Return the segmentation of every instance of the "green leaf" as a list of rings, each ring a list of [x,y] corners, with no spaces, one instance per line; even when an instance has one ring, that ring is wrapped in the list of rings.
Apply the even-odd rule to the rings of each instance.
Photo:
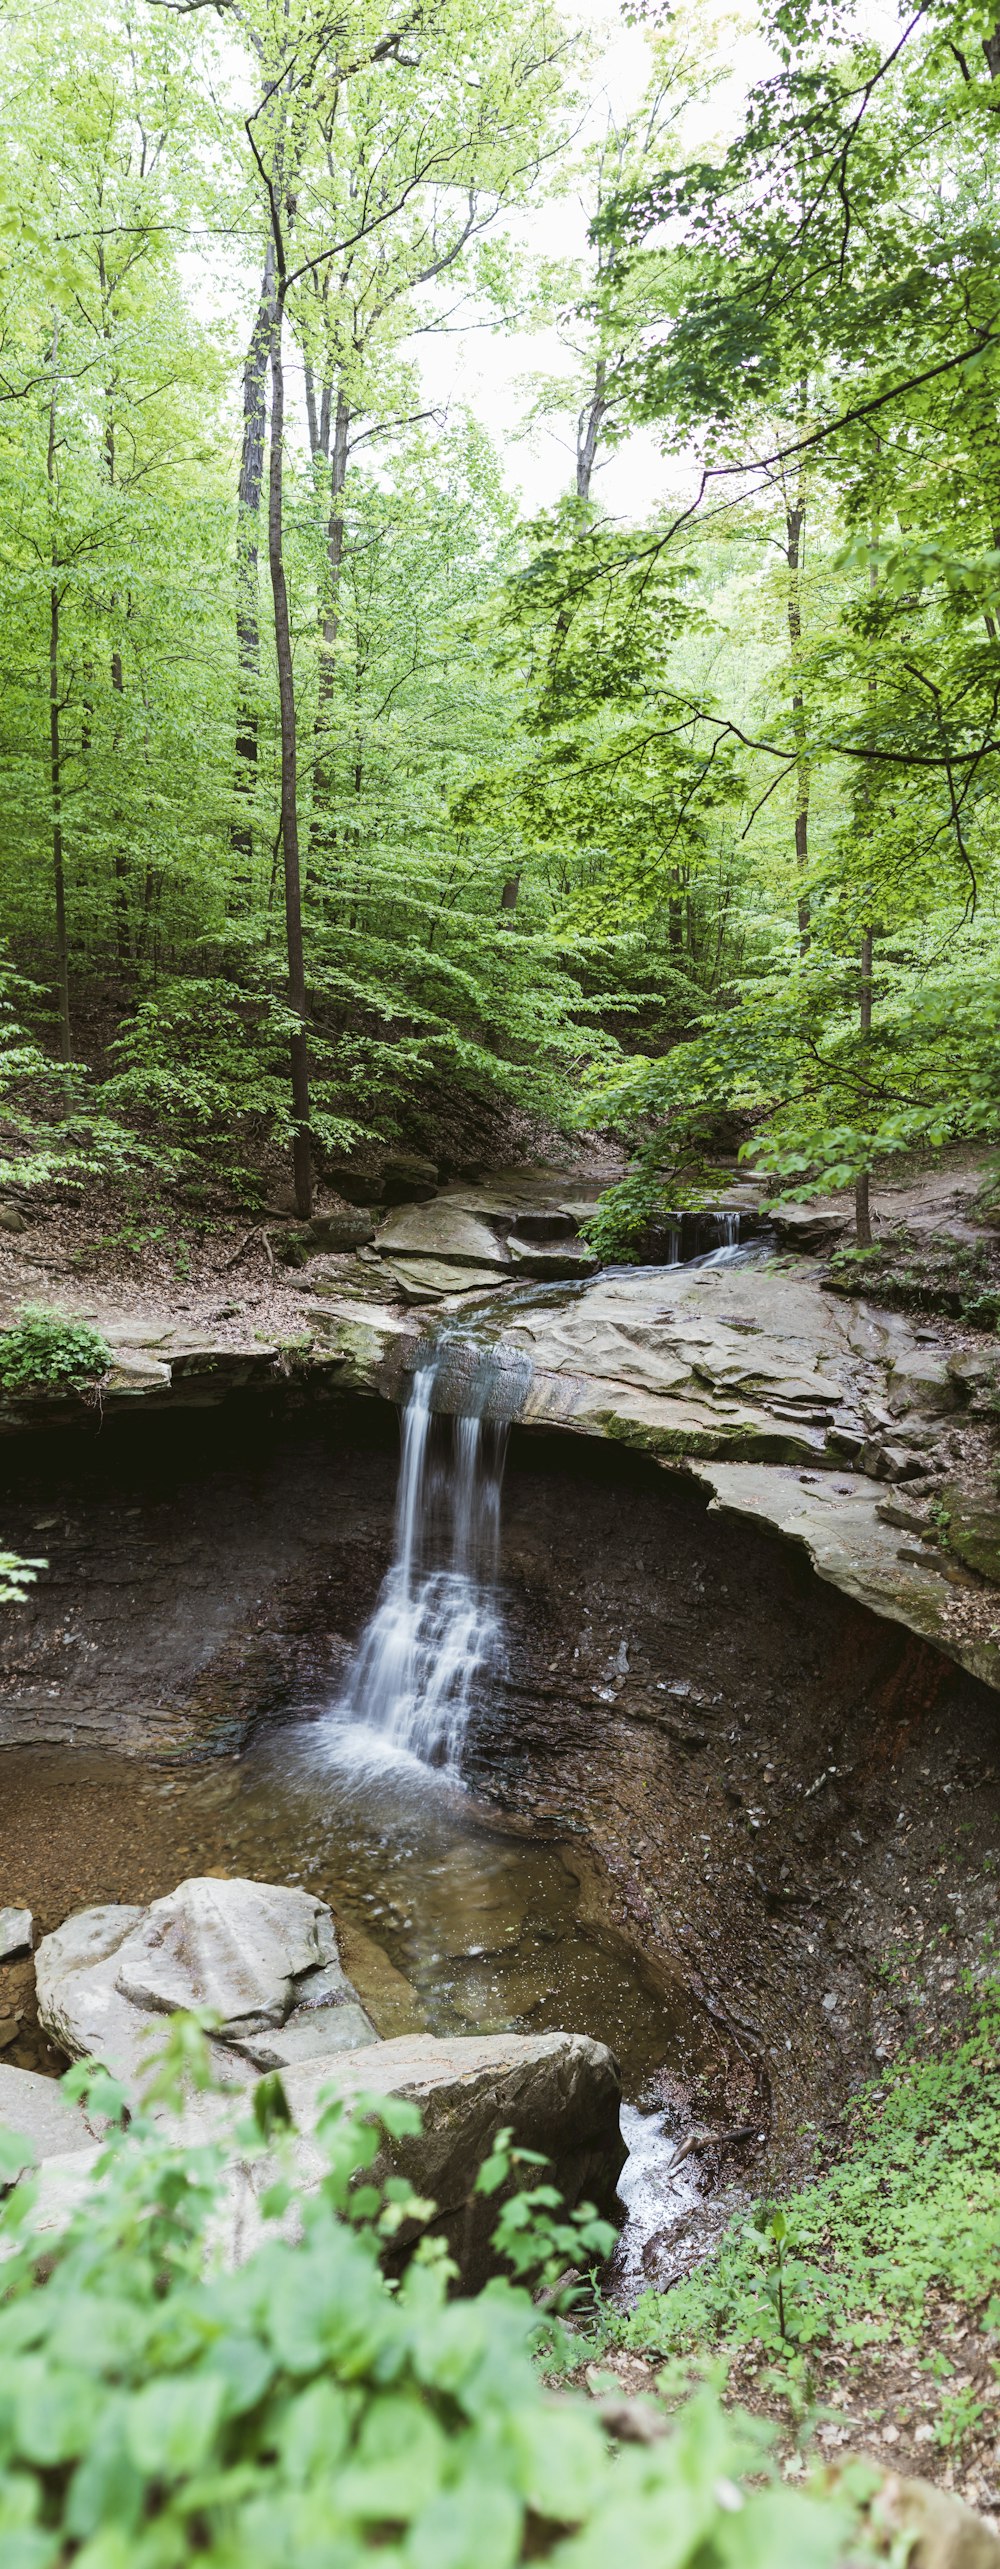
[[[151,2478],[174,2481],[202,2467],[212,2447],[226,2405],[227,2385],[223,2378],[201,2372],[153,2380],[130,2397],[125,2424],[126,2449],[139,2470]]]

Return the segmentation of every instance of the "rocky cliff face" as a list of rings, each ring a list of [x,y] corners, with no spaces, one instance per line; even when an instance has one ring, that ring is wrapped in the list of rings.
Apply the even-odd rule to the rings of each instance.
[[[104,1306],[95,1311],[115,1354],[100,1400],[100,1418],[208,1408],[289,1385],[307,1401],[332,1390],[398,1401],[432,1337],[457,1326],[492,1345],[511,1417],[522,1425],[628,1446],[701,1483],[716,1507],[748,1518],[803,1547],[821,1578],[930,1641],[987,1683],[1000,1683],[1000,1527],[989,1504],[951,1508],[948,1484],[981,1406],[983,1353],[954,1343],[956,1334],[831,1296],[807,1258],[620,1272],[513,1284],[506,1221],[472,1202],[440,1200],[389,1215],[375,1248],[358,1257],[319,1257],[296,1295],[301,1331],[295,1346],[240,1346],[167,1320],[123,1320]],[[94,1409],[23,1398],[0,1413],[8,1431],[76,1420],[94,1427]],[[461,1365],[436,1389],[438,1406],[462,1406]],[[401,1272],[415,1261],[429,1289],[412,1295]],[[941,1543],[942,1520],[955,1516],[956,1541]]]

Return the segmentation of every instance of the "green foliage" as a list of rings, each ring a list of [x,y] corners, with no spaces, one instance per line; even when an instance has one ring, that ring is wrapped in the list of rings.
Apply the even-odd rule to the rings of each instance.
[[[0,1333],[0,1390],[10,1399],[26,1393],[82,1393],[92,1387],[108,1371],[112,1353],[100,1333],[89,1324],[40,1307],[26,1309],[16,1323]]]
[[[710,1155],[711,1119],[697,1111],[675,1115],[667,1129],[659,1131],[637,1156],[624,1179],[602,1194],[596,1212],[580,1226],[590,1244],[604,1260],[641,1261],[649,1253],[649,1236],[686,1210],[697,1210],[728,1184],[727,1173],[712,1168]]]
[[[27,1558],[8,1552],[0,1550],[0,1606],[22,1602],[27,1588],[33,1584],[39,1570],[47,1566],[47,1562],[41,1559]]]
[[[586,2204],[567,2214],[560,2195],[553,2186],[542,2180],[507,2195],[494,2234],[494,2246],[517,2280],[533,2281],[544,2289],[549,2306],[565,2310],[579,2297],[580,2287],[567,2278],[588,2264],[602,2265],[612,2253],[616,2235],[612,2225],[595,2214],[593,2207]],[[523,2172],[548,2164],[540,2154],[512,2146],[512,2127],[504,2127],[496,2134],[490,2155],[478,2173],[475,2190],[490,2196]]]
[[[759,2344],[776,2356],[830,2342],[856,2350],[891,2335],[918,2344],[928,2296],[934,2290],[976,2309],[987,2304],[995,2279],[1000,2242],[996,2171],[1000,2149],[1000,1983],[993,1983],[973,2002],[965,2036],[941,2059],[905,2056],[849,2109],[849,2147],[841,2164],[777,2208],[767,2206],[729,2228],[716,2259],[664,2296],[646,2294],[622,2329],[627,2343],[671,2353]],[[983,2325],[996,2325],[984,2308]]]
[[[285,2569],[292,2560],[333,2569],[506,2569],[540,2558],[566,2569],[602,2569],[614,2553],[638,2569],[758,2569],[836,2569],[852,2533],[854,2507],[788,2490],[770,2474],[762,2431],[725,2415],[707,2392],[692,2400],[662,2444],[611,2454],[585,2402],[546,2394],[533,2361],[546,2321],[522,2284],[496,2280],[474,2296],[450,2291],[454,2270],[424,2226],[433,2213],[399,2177],[379,2178],[375,2158],[420,2120],[402,2101],[361,2097],[349,2115],[335,2098],[321,2112],[318,2137],[325,2170],[314,2192],[300,2194],[287,2153],[288,2110],[279,2078],[262,2081],[235,2139],[241,2159],[263,2175],[261,2239],[235,2272],[223,2263],[217,2214],[226,2144],[175,2140],[141,2114],[126,2133],[115,2083],[86,2064],[67,2083],[95,2112],[117,2117],[85,2197],[58,2232],[32,2233],[32,2183],[17,2185],[0,2213],[0,2527],[5,2569],[53,2569],[70,2557],[84,2569],[174,2569],[201,2560],[219,2569]],[[539,2276],[560,2251],[546,2201],[508,2226],[521,2276]],[[174,2031],[160,2075],[160,2093],[177,2096],[197,2065],[201,2034],[190,2022]],[[404,2224],[423,2233],[399,2281],[387,2280],[383,2263]],[[484,2175],[488,2188],[514,2163],[504,2134]],[[23,2144],[5,2149],[10,2174],[25,2161]]]

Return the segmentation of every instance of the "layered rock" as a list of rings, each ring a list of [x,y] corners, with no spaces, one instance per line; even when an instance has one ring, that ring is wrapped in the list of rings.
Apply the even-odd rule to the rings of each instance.
[[[1000,1515],[948,1500],[955,1536],[942,1548],[932,1526],[895,1525],[880,1512],[884,1486],[946,1479],[965,1414],[975,1423],[994,1396],[990,1357],[950,1347],[903,1316],[827,1293],[808,1259],[645,1269],[586,1276],[590,1255],[578,1235],[597,1188],[576,1194],[558,1171],[507,1172],[484,1187],[450,1186],[428,1201],[389,1211],[361,1258],[318,1257],[298,1298],[298,1381],[399,1401],[441,1320],[474,1309],[476,1335],[490,1344],[511,1385],[510,1416],[527,1425],[620,1442],[701,1480],[715,1501],[804,1545],[820,1575],[934,1642],[982,1678],[1000,1678],[1000,1619],[989,1616],[988,1588],[1000,1583]],[[199,1405],[279,1374],[287,1360],[277,1347],[220,1347],[204,1334],[93,1312],[114,1346],[115,1367],[101,1394],[105,1407]],[[25,1424],[30,1404],[15,1412],[0,1405],[0,1425]],[[820,1496],[795,1475],[836,1475]],[[436,1405],[459,1407],[442,1374]],[[44,1402],[29,1413],[44,1424],[52,1408]]]
[[[980,1382],[981,1359],[952,1353],[902,1316],[828,1295],[807,1263],[752,1263],[605,1274],[584,1287],[522,1301],[502,1294],[477,1310],[477,1336],[488,1339],[509,1387],[510,1414],[521,1424],[621,1442],[701,1481],[714,1505],[774,1530],[804,1548],[819,1575],[883,1616],[904,1624],[989,1683],[1000,1683],[1000,1617],[983,1619],[975,1573],[991,1577],[1000,1559],[996,1527],[955,1514],[957,1541],[943,1548],[928,1514],[898,1522],[884,1508],[886,1483],[914,1485],[949,1462],[951,1426]],[[368,1321],[368,1381],[383,1384],[392,1361],[411,1368],[422,1342],[387,1314],[384,1334],[372,1313]],[[355,1385],[358,1321],[351,1303],[340,1296],[326,1307],[326,1343],[333,1362],[341,1345]],[[460,1382],[443,1366],[434,1397],[440,1407],[460,1406]],[[963,1616],[963,1591],[978,1611]]]

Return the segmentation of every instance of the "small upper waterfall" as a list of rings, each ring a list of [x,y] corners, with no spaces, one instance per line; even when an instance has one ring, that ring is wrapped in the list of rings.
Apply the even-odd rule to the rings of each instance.
[[[416,1371],[404,1415],[392,1562],[358,1647],[346,1689],[335,1709],[343,1748],[360,1757],[386,1750],[404,1752],[424,1764],[457,1774],[476,1686],[498,1662],[502,1648],[502,1627],[496,1589],[502,1478],[510,1413],[502,1397],[504,1370],[491,1350],[457,1339],[442,1339],[429,1362]],[[435,1396],[448,1403],[448,1412],[436,1409]]]

